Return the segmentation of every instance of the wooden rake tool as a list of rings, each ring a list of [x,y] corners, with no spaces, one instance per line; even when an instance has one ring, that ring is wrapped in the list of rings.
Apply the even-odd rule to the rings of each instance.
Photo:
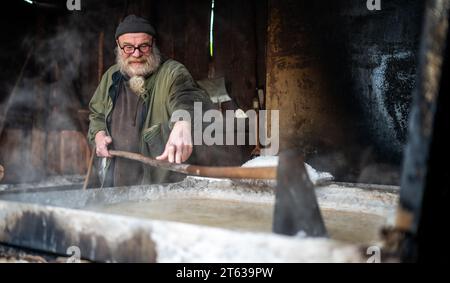
[[[148,165],[169,170],[175,172],[196,176],[216,178],[245,179],[276,179],[277,173],[277,167],[220,167],[200,166],[185,164],[179,164],[162,161],[147,157],[140,154],[123,151],[109,150],[109,152],[112,156],[124,158],[141,162]]]

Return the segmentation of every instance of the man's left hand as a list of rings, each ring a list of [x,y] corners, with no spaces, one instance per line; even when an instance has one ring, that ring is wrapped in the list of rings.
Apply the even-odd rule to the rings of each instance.
[[[183,121],[179,121],[175,123],[165,147],[164,152],[159,156],[155,158],[158,160],[167,160],[172,163],[174,162],[181,163],[185,161],[189,158],[192,153],[193,148],[191,134],[191,126],[189,122]]]

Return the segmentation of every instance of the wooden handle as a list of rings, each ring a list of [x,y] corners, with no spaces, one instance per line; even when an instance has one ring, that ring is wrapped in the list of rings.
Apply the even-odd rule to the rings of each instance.
[[[245,167],[218,167],[200,166],[185,164],[179,164],[162,161],[146,157],[140,154],[122,151],[113,150],[109,150],[109,153],[113,156],[125,158],[141,162],[155,167],[162,168],[172,171],[189,175],[193,175],[203,177],[221,178],[242,179],[276,179],[277,167],[257,167],[253,168]]]
[[[1,164],[0,166],[0,182],[3,178],[4,176],[4,168]]]
[[[254,168],[246,167],[215,167],[201,166],[189,165],[187,169],[188,174],[197,176],[219,178],[242,179],[276,179],[277,173],[276,175],[277,167],[252,167]]]

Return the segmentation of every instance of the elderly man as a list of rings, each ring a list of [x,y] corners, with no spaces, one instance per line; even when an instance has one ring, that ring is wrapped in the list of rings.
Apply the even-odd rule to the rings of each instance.
[[[199,89],[187,69],[180,63],[170,59],[166,59],[161,56],[156,44],[156,31],[147,20],[130,14],[121,22],[117,28],[115,36],[116,40],[116,63],[103,76],[101,81],[90,102],[90,123],[88,136],[91,142],[95,142],[96,155],[103,158],[101,174],[102,186],[123,186],[178,181],[179,177],[168,171],[143,165],[133,161],[117,158],[112,159],[107,149],[114,149],[140,153],[161,160],[179,163],[186,161],[193,153],[191,126],[189,121],[170,122],[171,115],[177,110],[187,110],[193,119],[194,102],[202,102],[204,111],[213,107],[206,93]]]

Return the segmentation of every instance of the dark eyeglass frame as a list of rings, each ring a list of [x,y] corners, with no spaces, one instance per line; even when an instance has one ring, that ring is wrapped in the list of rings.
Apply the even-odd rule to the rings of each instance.
[[[120,49],[126,54],[133,54],[136,50],[137,49],[142,53],[147,53],[153,46],[153,42],[151,43],[145,43],[141,44],[138,46],[137,47],[132,45],[127,44],[122,47],[117,40],[117,44]],[[134,49],[130,52],[128,52],[124,49],[126,48],[130,48],[130,47]],[[142,50],[143,47],[148,47],[149,49],[145,51]]]

